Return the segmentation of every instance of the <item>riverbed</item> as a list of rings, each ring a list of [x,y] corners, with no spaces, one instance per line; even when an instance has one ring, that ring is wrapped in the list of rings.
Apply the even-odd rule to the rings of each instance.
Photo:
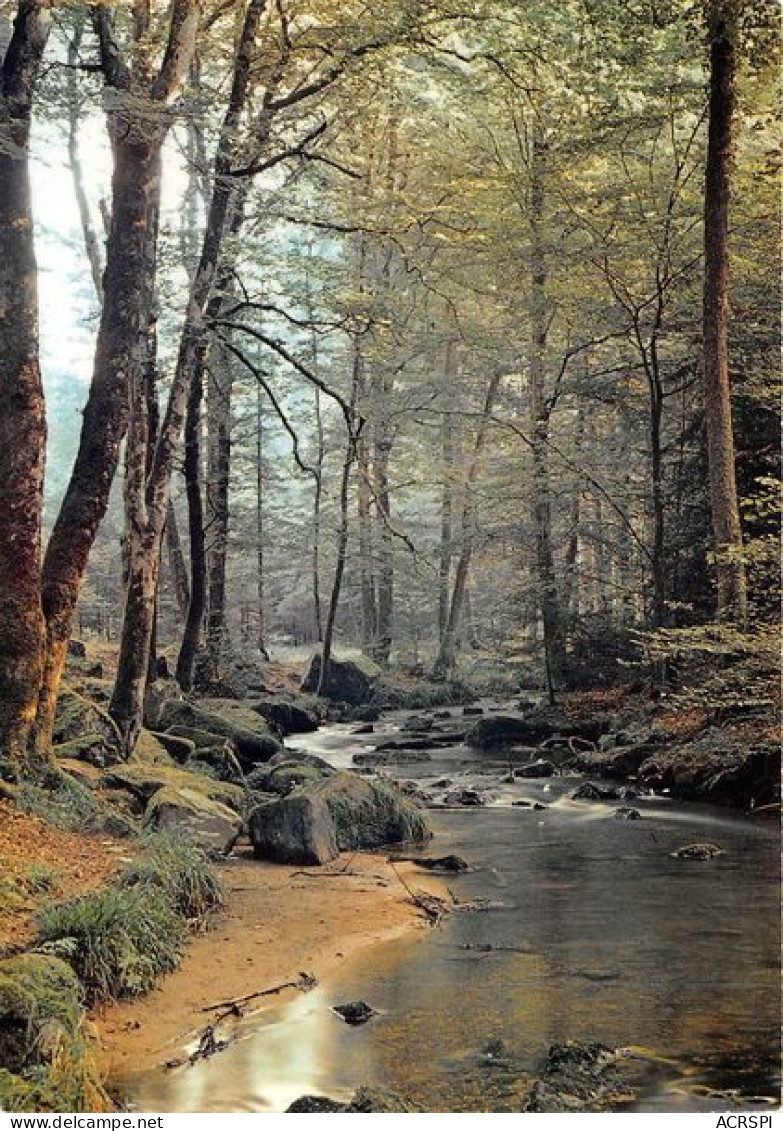
[[[573,776],[506,782],[507,762],[502,752],[474,752],[460,744],[431,752],[430,760],[386,767],[383,772],[426,788],[442,778],[487,791],[484,806],[431,809],[432,854],[458,853],[472,868],[447,880],[455,901],[485,900],[483,910],[453,911],[437,928],[359,952],[316,988],[247,1017],[227,1049],[192,1066],[150,1073],[133,1082],[132,1105],[146,1111],[281,1111],[304,1093],[346,1098],[360,1085],[376,1085],[402,1094],[428,1112],[519,1111],[551,1044],[570,1039],[599,1041],[628,1049],[636,1095],[630,1110],[681,1112],[769,1106],[779,1099],[780,888],[778,823],[653,796],[632,800],[642,818],[625,821],[614,816],[619,803],[574,801],[570,796],[581,779]],[[354,756],[397,734],[407,716],[392,713],[369,735],[357,736],[350,725],[336,724],[288,741],[291,747],[326,757],[337,768],[350,768]],[[365,1025],[350,1028],[332,1009],[333,1004],[364,999],[379,1012]],[[682,860],[671,855],[680,845],[707,841],[721,846],[722,854],[710,860]],[[433,886],[423,871],[418,887]]]

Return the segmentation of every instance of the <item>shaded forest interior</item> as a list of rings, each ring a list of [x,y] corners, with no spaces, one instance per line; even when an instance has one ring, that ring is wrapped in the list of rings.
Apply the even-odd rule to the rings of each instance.
[[[766,2],[509,4],[395,0],[374,7],[303,0],[92,4],[0,3],[0,752],[8,781],[49,765],[56,705],[70,640],[76,636],[101,654],[112,682],[107,708],[129,757],[141,732],[149,683],[166,676],[184,691],[228,697],[263,687],[269,659],[302,661],[318,649],[314,691],[325,690],[335,649],[407,678],[546,689],[552,699],[570,689],[637,680],[739,714],[771,708],[778,650],[777,157],[774,145],[776,10]]]

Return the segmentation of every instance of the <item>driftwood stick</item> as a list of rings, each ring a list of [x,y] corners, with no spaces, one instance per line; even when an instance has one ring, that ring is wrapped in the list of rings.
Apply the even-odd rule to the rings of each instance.
[[[289,981],[233,999],[213,1004],[207,1007],[202,1008],[201,1012],[213,1012],[219,1010],[228,1010],[227,1014],[237,1012],[241,1006],[251,1001],[262,997],[275,995],[289,988],[301,989],[306,990],[317,984],[317,980],[314,975],[306,972],[300,972],[298,979]]]

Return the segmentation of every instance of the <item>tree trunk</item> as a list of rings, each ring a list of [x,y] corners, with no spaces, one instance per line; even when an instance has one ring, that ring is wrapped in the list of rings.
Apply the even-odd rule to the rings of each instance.
[[[531,333],[530,372],[530,392],[534,496],[533,507],[539,604],[543,629],[546,676],[551,701],[557,687],[562,683],[565,665],[565,639],[559,602],[552,544],[552,524],[548,448],[551,407],[546,395],[545,380],[547,332],[547,274],[542,236],[544,193],[542,173],[543,147],[536,133],[533,142],[530,197],[531,281],[529,312]]]
[[[231,423],[233,384],[233,369],[231,356],[217,344],[213,344],[209,374],[207,424],[208,446],[207,503],[207,523],[210,536],[208,550],[208,602],[206,628],[207,666],[211,677],[217,677],[224,666],[229,644],[226,617],[226,574],[229,532],[229,490],[231,459]]]
[[[390,510],[391,504],[388,471],[392,442],[391,432],[385,420],[379,420],[375,427],[374,464],[374,475],[377,511],[379,520],[377,588],[377,614],[375,638],[373,653],[375,661],[383,668],[389,667],[393,635],[394,569],[393,541],[390,525]],[[384,405],[389,402],[384,397]]]
[[[447,411],[443,416],[442,427],[442,475],[441,524],[439,558],[438,604],[438,636],[442,639],[446,629],[448,615],[453,529],[453,496],[454,452],[453,420]],[[455,343],[449,341],[446,346],[444,369],[447,390],[450,390],[453,375]]]
[[[36,725],[36,742],[45,746],[50,742],[55,705],[74,614],[90,551],[107,506],[128,418],[128,387],[139,377],[146,353],[146,341],[152,312],[162,136],[117,136],[126,133],[126,122],[113,122],[115,167],[112,185],[112,213],[103,283],[104,296],[91,387],[84,413],[79,448],[69,484],[49,541],[44,561],[43,596],[48,638],[48,654]]]
[[[745,568],[742,555],[742,535],[736,481],[728,350],[729,305],[728,244],[732,134],[734,109],[735,52],[731,22],[737,18],[736,5],[729,0],[712,0],[709,12],[711,45],[709,128],[704,207],[704,270],[703,341],[705,396],[705,424],[708,442],[709,467],[717,581],[717,611],[720,618],[744,623],[747,616],[747,596]]]
[[[168,41],[159,70],[153,80],[148,67],[130,68],[114,38],[113,13],[103,4],[90,10],[97,33],[102,70],[111,95],[109,130],[113,149],[112,206],[103,283],[104,300],[96,344],[92,384],[84,413],[79,447],[71,478],[47,547],[43,569],[43,602],[47,633],[47,654],[35,725],[35,743],[42,749],[50,744],[57,695],[74,614],[91,547],[105,512],[128,419],[129,403],[141,388],[140,374],[146,355],[146,341],[151,321],[156,263],[161,151],[172,117],[164,108],[177,96],[186,78],[194,52],[200,5],[189,0],[173,0],[170,8]],[[137,38],[146,37],[146,25],[143,19],[132,29]]]
[[[266,641],[265,590],[265,571],[264,540],[265,536],[263,475],[264,461],[263,422],[263,389],[260,382],[257,386],[256,417],[257,430],[256,449],[256,552],[257,574],[257,600],[258,620],[257,643],[258,651],[263,659],[269,659]]]
[[[184,473],[187,504],[190,557],[190,599],[176,667],[176,678],[183,690],[189,692],[193,687],[196,658],[201,645],[207,597],[207,565],[204,510],[202,487],[202,406],[206,349],[205,344],[200,351],[190,378],[184,436]]]
[[[491,379],[488,386],[473,452],[464,485],[465,494],[461,524],[461,547],[456,569],[445,632],[441,638],[438,652],[433,668],[433,678],[441,680],[451,675],[456,665],[458,634],[475,540],[476,513],[473,487],[479,471],[482,452],[485,445],[490,420],[501,382],[501,373],[496,373]]]
[[[37,270],[35,255],[28,155],[32,100],[49,28],[48,4],[21,2],[0,72],[0,401],[0,511],[3,521],[3,536],[0,540],[0,759],[3,775],[16,777],[29,771],[27,744],[36,713],[38,693],[43,674],[45,630],[41,599],[41,524],[46,435],[45,407],[39,360]]]
[[[165,531],[169,570],[178,610],[184,624],[190,600],[190,586],[179,533],[177,516],[173,503],[170,501],[168,506]]]

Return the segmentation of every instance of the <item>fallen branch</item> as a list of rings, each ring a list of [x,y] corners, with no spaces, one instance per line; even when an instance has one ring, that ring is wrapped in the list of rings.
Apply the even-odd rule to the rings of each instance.
[[[224,1001],[202,1008],[201,1012],[212,1012],[220,1010],[226,1010],[225,1017],[231,1014],[240,1015],[241,1007],[249,1002],[265,996],[272,996],[290,988],[299,989],[305,991],[314,987],[317,983],[316,977],[312,974],[305,972],[300,972],[298,979],[286,982],[230,1000]]]

